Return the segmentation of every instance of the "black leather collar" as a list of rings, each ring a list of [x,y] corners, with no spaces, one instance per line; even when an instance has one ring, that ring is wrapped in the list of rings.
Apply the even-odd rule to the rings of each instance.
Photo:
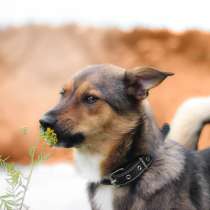
[[[108,185],[112,185],[120,187],[120,186],[124,186],[134,181],[139,177],[151,166],[152,162],[152,157],[149,155],[143,155],[139,157],[135,160],[135,161],[129,164],[124,167],[118,169],[113,172],[106,177],[105,177],[101,180],[100,184]]]

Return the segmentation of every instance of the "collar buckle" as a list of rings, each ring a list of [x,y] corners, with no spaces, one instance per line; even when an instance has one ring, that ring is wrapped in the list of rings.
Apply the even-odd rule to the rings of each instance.
[[[147,165],[142,157],[139,158],[139,159],[142,164],[145,168],[148,168],[148,165]]]
[[[116,177],[115,179],[115,175],[116,175],[121,172],[124,171],[124,168],[119,168],[121,169],[118,169],[110,174],[110,183],[115,186],[118,186],[117,181]]]

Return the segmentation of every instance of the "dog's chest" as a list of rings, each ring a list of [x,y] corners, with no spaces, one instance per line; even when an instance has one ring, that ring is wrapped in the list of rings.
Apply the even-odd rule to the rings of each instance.
[[[113,191],[112,187],[108,186],[100,186],[96,191],[94,196],[93,199],[94,206],[96,206],[96,209],[99,210],[114,210],[113,205]]]
[[[101,179],[100,172],[100,165],[102,161],[102,157],[98,156],[100,155],[85,154],[81,152],[77,151],[75,151],[75,165],[77,170],[81,176],[85,177],[88,181],[97,182]]]

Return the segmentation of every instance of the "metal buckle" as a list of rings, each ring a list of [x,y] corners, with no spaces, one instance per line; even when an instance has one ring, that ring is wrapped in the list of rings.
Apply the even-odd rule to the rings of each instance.
[[[141,156],[139,159],[141,163],[142,163],[145,168],[148,168],[147,164],[145,162]]]
[[[112,177],[114,176],[121,171],[125,170],[123,169],[125,168],[121,168],[115,171],[110,174],[110,180],[112,185],[119,186],[115,183],[117,182],[116,178]]]
[[[110,177],[110,181],[112,185],[116,185],[117,180],[112,178],[113,177]]]

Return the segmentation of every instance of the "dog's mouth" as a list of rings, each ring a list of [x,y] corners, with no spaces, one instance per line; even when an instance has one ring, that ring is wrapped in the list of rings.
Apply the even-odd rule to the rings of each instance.
[[[41,135],[41,136],[46,142],[47,143],[51,146],[67,148],[75,147],[79,145],[84,141],[85,137],[82,133],[78,132],[78,133],[73,134],[69,132],[65,132],[57,128],[55,129],[47,128],[45,129],[41,127],[40,129]]]
[[[55,146],[60,147],[69,148],[78,146],[83,142],[85,138],[83,134],[81,133],[78,133],[74,134],[63,134],[65,135],[59,134],[58,136],[58,140],[56,144],[55,145]]]

